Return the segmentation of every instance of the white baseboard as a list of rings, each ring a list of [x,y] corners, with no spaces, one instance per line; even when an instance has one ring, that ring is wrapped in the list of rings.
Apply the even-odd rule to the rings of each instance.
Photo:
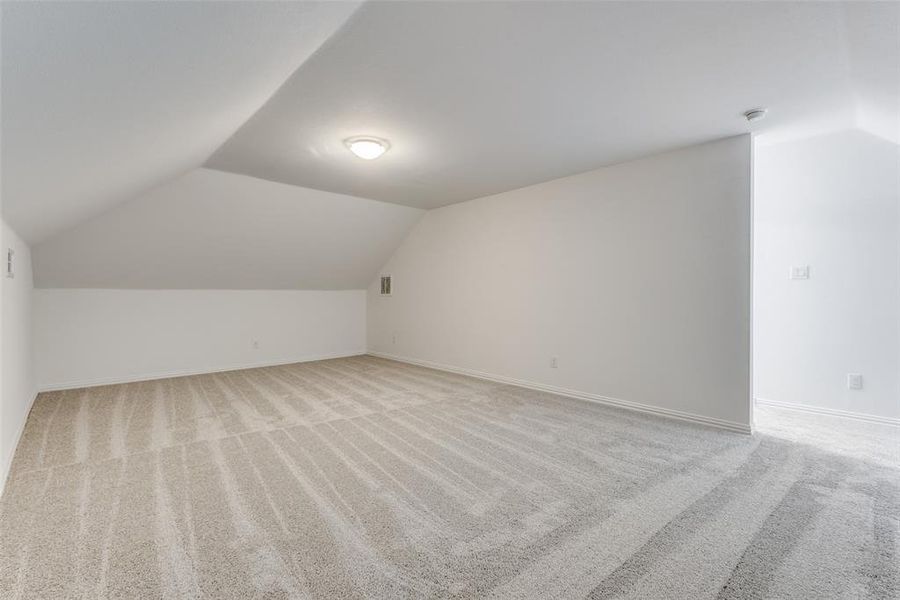
[[[0,496],[2,496],[11,468],[15,453],[23,434],[31,411],[38,393],[36,390],[32,395],[31,399],[25,412],[24,417],[18,427],[15,435],[9,456],[4,459],[4,464],[0,465],[2,469],[2,473],[0,473]]]
[[[896,426],[900,427],[900,418],[894,418],[835,409],[766,399],[757,397],[754,401],[760,405],[765,405],[808,413],[845,418],[862,421],[886,425]]]
[[[355,350],[350,352],[327,354],[312,355],[251,363],[237,364],[220,367],[181,370],[143,374],[130,376],[102,378],[86,380],[78,380],[58,383],[40,384],[38,388],[39,392],[58,391],[137,382],[205,374],[265,367],[357,356],[366,354],[365,350]]]
[[[460,374],[491,381],[588,401],[631,410],[715,427],[746,434],[751,434],[751,426],[725,420],[614,398],[600,395],[501,376],[458,367],[378,352],[368,351],[369,355],[453,373]]]

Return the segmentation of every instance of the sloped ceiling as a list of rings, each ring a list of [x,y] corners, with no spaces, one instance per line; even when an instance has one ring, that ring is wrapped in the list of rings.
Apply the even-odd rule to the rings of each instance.
[[[364,289],[424,211],[418,209],[313,190],[203,168],[192,171],[130,202],[122,204],[33,248],[36,287],[183,289]]]
[[[43,287],[221,288],[364,288],[421,212],[426,209],[524,186],[663,150],[749,131],[742,111],[759,106],[770,108],[769,118],[752,126],[762,139],[772,140],[858,125],[895,142],[900,135],[900,3],[662,2],[368,2],[269,2],[2,2],[2,206],[4,218],[34,246],[36,282]],[[341,142],[361,133],[389,138],[394,146],[383,158],[368,163],[350,155]]]
[[[366,4],[328,44],[291,77],[276,95],[207,161],[210,167],[299,185],[431,208],[525,186],[672,148],[747,132],[750,128],[741,113],[761,105],[770,108],[769,117],[755,126],[757,133],[787,133],[853,126],[861,99],[896,115],[900,101],[900,37],[896,28],[900,3],[732,2],[399,2]],[[390,139],[393,148],[376,162],[365,163],[348,154],[341,140],[362,133]]]
[[[843,6],[852,83],[857,103],[856,108],[857,125],[864,131],[900,145],[900,2],[886,2],[871,9],[851,3]]]
[[[2,190],[4,218],[29,242],[37,242],[201,165],[213,151],[265,103],[290,74],[321,46],[360,5],[356,2],[2,2]]]

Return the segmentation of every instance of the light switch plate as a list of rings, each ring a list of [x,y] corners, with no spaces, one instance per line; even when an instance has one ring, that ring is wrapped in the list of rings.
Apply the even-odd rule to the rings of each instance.
[[[847,385],[848,389],[853,390],[859,390],[863,389],[863,375],[856,373],[849,373],[847,376]]]
[[[790,270],[790,280],[805,280],[809,279],[810,275],[810,267],[807,265],[800,266],[792,266]]]

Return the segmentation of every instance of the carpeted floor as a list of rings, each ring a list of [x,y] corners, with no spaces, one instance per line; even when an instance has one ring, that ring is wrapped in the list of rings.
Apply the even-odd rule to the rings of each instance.
[[[645,598],[899,598],[900,586],[900,469],[888,462],[830,453],[800,442],[767,435],[745,436],[369,357],[354,358],[42,394],[30,416],[0,508],[0,598]]]

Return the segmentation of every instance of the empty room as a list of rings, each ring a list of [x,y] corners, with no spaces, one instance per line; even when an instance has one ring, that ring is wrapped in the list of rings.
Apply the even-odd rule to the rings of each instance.
[[[2,265],[0,315],[0,599],[351,599],[425,598],[703,600],[900,598],[900,2],[576,1],[0,1],[0,195]]]

